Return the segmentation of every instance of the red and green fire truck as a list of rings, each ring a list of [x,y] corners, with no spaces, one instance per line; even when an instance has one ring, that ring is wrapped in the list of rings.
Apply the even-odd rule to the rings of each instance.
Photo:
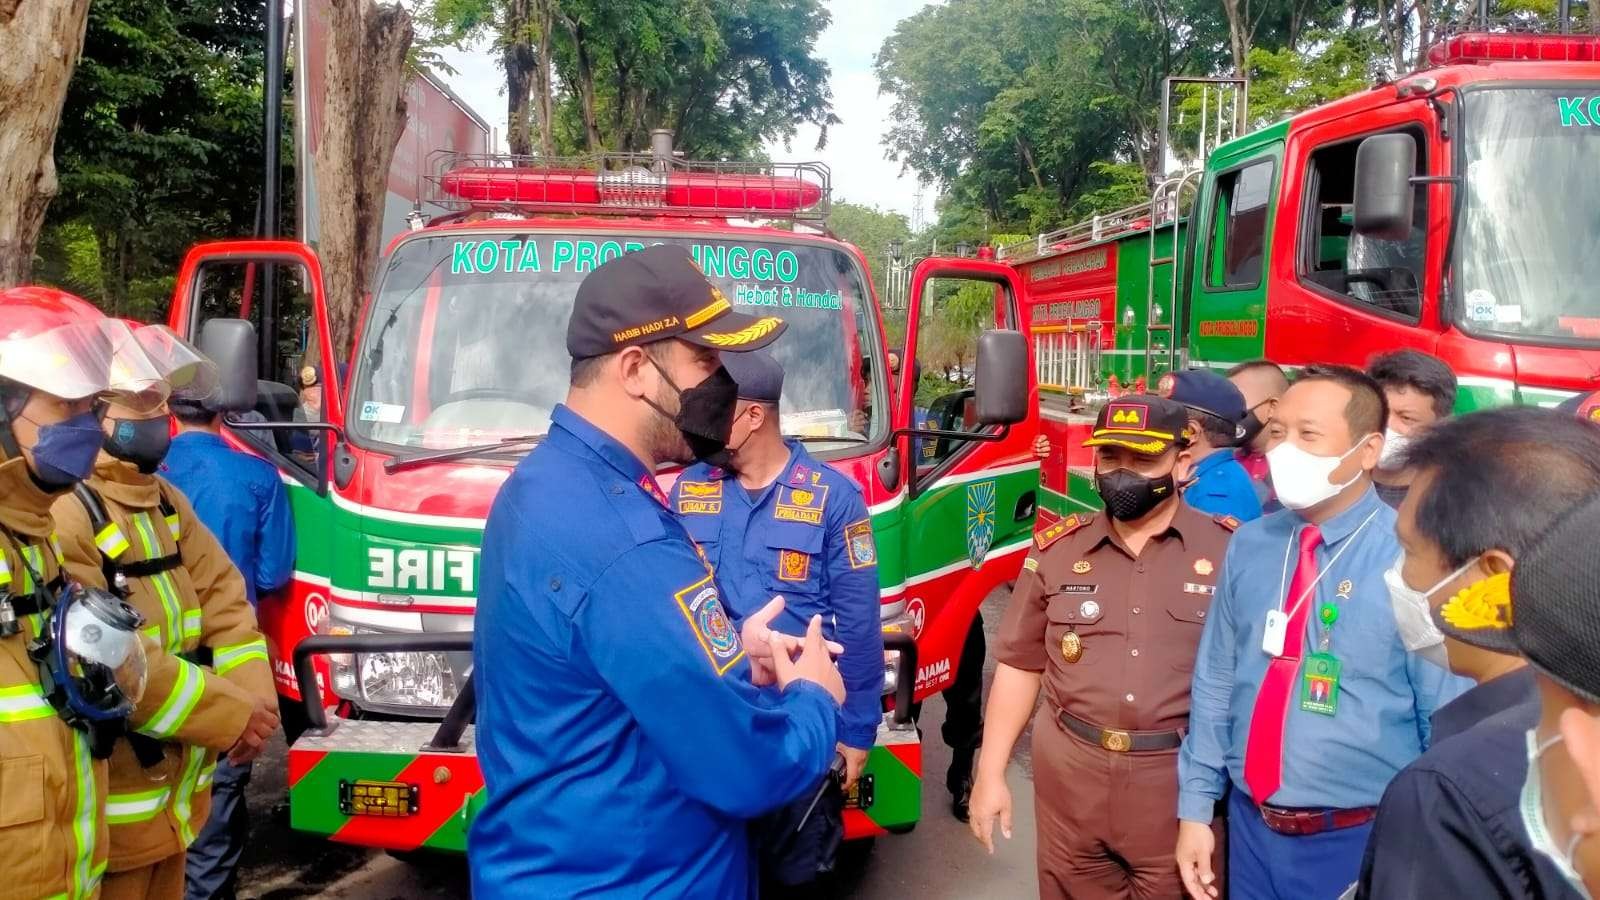
[[[863,253],[811,226],[827,207],[828,171],[821,165],[692,164],[673,157],[669,141],[650,154],[567,161],[451,154],[436,161],[431,206],[386,250],[350,347],[333,344],[318,258],[294,241],[228,241],[193,248],[177,281],[170,323],[205,346],[231,380],[255,388],[253,405],[225,417],[230,440],[278,465],[293,508],[299,550],[292,585],[259,603],[281,695],[294,703],[311,693],[288,758],[293,827],[343,841],[397,850],[462,850],[483,786],[473,747],[470,646],[482,530],[494,495],[517,461],[538,443],[570,374],[563,336],[577,284],[597,265],[649,244],[682,243],[732,302],[782,314],[790,328],[772,352],[787,368],[782,427],[863,487],[877,540],[886,643],[886,719],[846,818],[849,837],[911,828],[920,813],[921,748],[907,708],[953,680],[978,604],[1017,573],[1034,528],[1040,466],[1029,450],[1038,422],[1017,269],[991,261],[955,258],[923,260],[914,273],[904,358],[916,358],[919,311],[935,297],[929,283],[976,281],[995,291],[995,328],[978,336],[967,367],[932,404],[936,428],[913,431],[912,366],[890,384],[883,325]]]
[[[1600,384],[1600,180],[1590,176],[1600,145],[1600,36],[1465,32],[1432,46],[1426,67],[1217,146],[1198,169],[1163,183],[1152,202],[1000,249],[1022,278],[1040,390],[1042,425],[1054,448],[1044,467],[1042,521],[1099,504],[1092,487],[1092,456],[1080,447],[1099,405],[1120,391],[1142,388],[1176,367],[1226,367],[1263,356],[1291,368],[1321,361],[1363,366],[1380,351],[1414,347],[1441,357],[1459,374],[1461,411],[1513,403],[1551,405]]]

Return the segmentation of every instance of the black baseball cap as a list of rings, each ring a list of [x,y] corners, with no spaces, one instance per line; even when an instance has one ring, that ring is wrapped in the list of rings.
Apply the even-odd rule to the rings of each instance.
[[[781,365],[766,352],[751,352],[729,356],[723,363],[724,367],[738,385],[737,398],[766,404],[779,405],[785,372]]]
[[[1590,702],[1600,703],[1600,555],[1594,552],[1594,536],[1600,532],[1600,493],[1565,514],[1519,559],[1509,576],[1502,574],[1473,585],[1435,611],[1435,619],[1444,633],[1467,643],[1497,650],[1497,644],[1525,657],[1534,668]]]
[[[1107,403],[1099,412],[1090,439],[1084,442],[1084,447],[1119,446],[1144,455],[1159,456],[1174,446],[1185,447],[1191,439],[1187,433],[1188,413],[1182,404],[1166,398],[1148,394],[1131,394]]]
[[[757,350],[773,342],[787,326],[776,316],[758,317],[735,312],[727,297],[709,281],[685,247],[664,244],[625,254],[598,267],[581,282],[577,291],[566,337],[567,351],[576,360],[614,353],[628,347],[674,338],[709,348],[735,352]]]
[[[1164,374],[1158,382],[1156,393],[1176,401],[1193,410],[1216,417],[1235,427],[1237,439],[1243,437],[1240,425],[1247,412],[1243,395],[1237,387],[1223,375],[1207,370],[1186,370]]]

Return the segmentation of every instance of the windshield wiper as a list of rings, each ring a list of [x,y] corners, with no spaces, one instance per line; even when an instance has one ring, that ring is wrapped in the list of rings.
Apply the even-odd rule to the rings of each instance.
[[[541,433],[509,437],[493,443],[417,453],[412,455],[393,457],[387,460],[384,465],[386,472],[392,473],[440,461],[486,454],[522,444],[537,444],[547,436]]]

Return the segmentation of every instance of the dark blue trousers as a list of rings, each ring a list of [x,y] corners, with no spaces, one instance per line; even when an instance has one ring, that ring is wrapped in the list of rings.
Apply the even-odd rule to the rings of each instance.
[[[1230,792],[1228,823],[1228,893],[1231,900],[1336,900],[1358,877],[1364,850],[1372,824],[1303,836],[1282,835],[1268,828],[1244,792],[1236,789]]]
[[[232,900],[236,892],[238,864],[250,831],[246,795],[251,772],[250,763],[236,768],[222,758],[217,763],[212,788],[212,804],[207,822],[187,851],[186,870],[186,900]]]

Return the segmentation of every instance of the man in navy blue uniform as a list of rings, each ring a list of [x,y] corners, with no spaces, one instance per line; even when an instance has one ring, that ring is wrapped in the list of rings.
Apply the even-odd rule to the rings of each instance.
[[[191,399],[180,390],[174,393],[169,406],[180,427],[162,466],[162,472],[191,502],[199,519],[216,537],[243,576],[247,596],[253,608],[260,593],[277,590],[290,581],[295,557],[295,538],[291,512],[285,489],[273,464],[227,446],[220,433],[220,409],[213,398]],[[225,757],[218,760],[213,778],[211,811],[207,823],[188,849],[186,865],[186,900],[210,900],[235,896],[238,866],[250,828],[246,796],[252,764],[232,765]]]
[[[1248,473],[1236,457],[1235,449],[1244,439],[1243,421],[1247,415],[1242,392],[1226,378],[1211,371],[1190,370],[1166,374],[1158,384],[1158,393],[1185,405],[1190,415],[1191,449],[1195,463],[1192,479],[1184,489],[1184,499],[1194,508],[1214,515],[1231,516],[1242,522],[1261,517],[1261,501]]]
[[[728,620],[711,564],[690,540],[653,478],[657,465],[715,456],[726,447],[738,387],[720,364],[719,351],[759,350],[783,332],[782,320],[738,315],[679,246],[660,245],[613,260],[588,275],[578,290],[566,338],[573,365],[568,401],[554,410],[549,436],[516,469],[496,498],[485,527],[474,651],[478,757],[489,795],[468,837],[473,893],[479,900],[532,897],[746,897],[754,890],[746,823],[816,788],[834,757],[843,687],[813,616],[803,646],[765,627],[771,612],[749,618],[742,633]]]
[[[781,365],[764,353],[729,355],[724,364],[739,386],[739,402],[729,440],[730,451],[725,467],[702,463],[685,470],[673,487],[672,506],[716,570],[729,614],[738,625],[780,594],[786,605],[773,625],[791,633],[803,631],[810,616],[822,615],[825,635],[845,647],[838,663],[847,693],[838,724],[839,750],[847,764],[842,788],[848,792],[860,776],[882,718],[883,652],[875,545],[868,510],[859,487],[837,471],[813,458],[799,441],[785,439],[780,430],[779,408],[784,375]],[[842,801],[822,806],[804,824],[804,834],[797,834],[797,824],[811,804],[807,795],[788,808],[771,816],[758,828],[763,876],[788,886],[810,882],[819,871],[828,871],[842,831]]]

